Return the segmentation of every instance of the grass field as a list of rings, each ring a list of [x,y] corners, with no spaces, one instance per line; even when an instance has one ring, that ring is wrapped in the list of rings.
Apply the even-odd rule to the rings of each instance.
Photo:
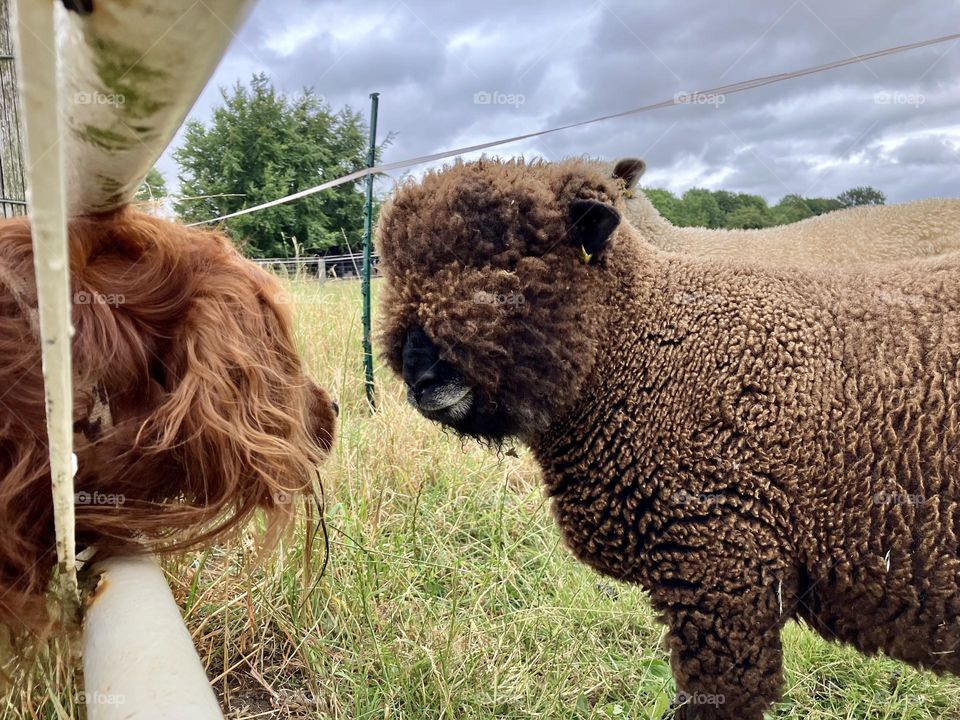
[[[297,306],[298,337],[313,374],[341,404],[341,424],[334,452],[324,469],[331,558],[325,576],[315,579],[321,556],[305,568],[302,531],[256,570],[247,571],[252,549],[249,542],[167,561],[171,582],[229,719],[327,718],[383,720],[525,718],[565,719],[660,718],[674,693],[662,631],[640,590],[607,581],[573,560],[560,541],[541,490],[535,466],[519,447],[519,457],[501,456],[442,432],[407,408],[400,383],[378,368],[379,411],[371,417],[362,395],[358,282],[290,283]],[[960,680],[938,678],[885,659],[865,659],[853,651],[823,641],[793,623],[785,631],[787,693],[770,717],[828,719],[878,718],[901,719],[960,718]],[[5,666],[14,683],[3,699],[3,719],[80,717],[64,662],[51,661],[49,652],[31,667]]]

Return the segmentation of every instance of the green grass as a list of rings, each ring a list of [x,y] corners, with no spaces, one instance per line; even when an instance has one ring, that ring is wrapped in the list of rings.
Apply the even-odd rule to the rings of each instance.
[[[315,578],[322,559],[317,553],[306,566],[302,531],[256,568],[250,569],[251,541],[167,561],[170,581],[229,718],[461,719],[518,718],[660,718],[674,692],[660,627],[641,590],[607,581],[573,560],[561,543],[539,485],[536,467],[520,448],[519,458],[503,457],[441,431],[406,407],[399,383],[378,367],[379,412],[369,415],[363,397],[360,357],[359,283],[345,281],[320,284],[303,281],[290,284],[297,303],[298,336],[312,373],[341,404],[341,422],[334,452],[323,469],[331,556],[326,575]],[[960,681],[915,671],[887,659],[866,659],[792,624],[784,632],[788,693],[771,718],[960,718]],[[69,717],[73,685],[64,661],[54,662],[48,653],[29,669],[7,665],[16,683],[3,700],[2,718]]]

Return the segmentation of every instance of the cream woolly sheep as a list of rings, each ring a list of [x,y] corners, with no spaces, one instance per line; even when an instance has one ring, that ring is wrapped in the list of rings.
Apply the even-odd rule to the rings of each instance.
[[[938,255],[960,249],[960,199],[930,199],[895,205],[861,206],[832,212],[787,225],[763,229],[737,230],[674,226],[661,215],[637,185],[646,168],[642,159],[624,158],[613,164],[598,161],[597,166],[623,182],[625,199],[624,215],[646,240],[660,249],[708,257],[729,257],[808,265],[885,261]]]
[[[960,254],[898,263],[814,270],[705,259],[657,250],[619,216],[621,188],[586,163],[533,164],[482,161],[454,166],[402,186],[381,213],[378,243],[387,284],[383,304],[385,357],[408,384],[410,401],[422,414],[462,433],[497,440],[514,435],[530,446],[539,463],[560,529],[576,556],[604,574],[643,585],[668,626],[676,686],[697,701],[679,708],[679,717],[758,720],[782,689],[781,627],[791,618],[802,618],[823,636],[940,672],[960,673]],[[490,302],[499,297],[522,298],[522,302]]]

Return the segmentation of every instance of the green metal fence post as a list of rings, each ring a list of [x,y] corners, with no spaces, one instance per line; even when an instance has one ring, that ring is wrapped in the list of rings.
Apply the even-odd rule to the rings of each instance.
[[[363,354],[366,397],[372,409],[376,408],[371,337],[371,263],[372,241],[373,187],[374,177],[372,173],[366,177],[366,200],[364,218],[363,259],[363,274],[361,288],[363,307],[362,311],[363,333]],[[374,167],[376,160],[376,132],[379,92],[370,93],[371,105],[369,135],[369,150],[367,160],[367,167]]]

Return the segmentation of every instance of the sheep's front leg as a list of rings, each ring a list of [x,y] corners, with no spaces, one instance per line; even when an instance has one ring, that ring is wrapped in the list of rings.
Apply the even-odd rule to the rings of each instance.
[[[746,566],[736,558],[701,557],[702,562],[689,562],[694,559],[688,554],[682,561],[661,565],[660,578],[651,595],[669,625],[672,668],[678,691],[677,720],[761,720],[764,711],[781,696],[782,685],[782,653],[780,637],[783,585],[771,570]]]

